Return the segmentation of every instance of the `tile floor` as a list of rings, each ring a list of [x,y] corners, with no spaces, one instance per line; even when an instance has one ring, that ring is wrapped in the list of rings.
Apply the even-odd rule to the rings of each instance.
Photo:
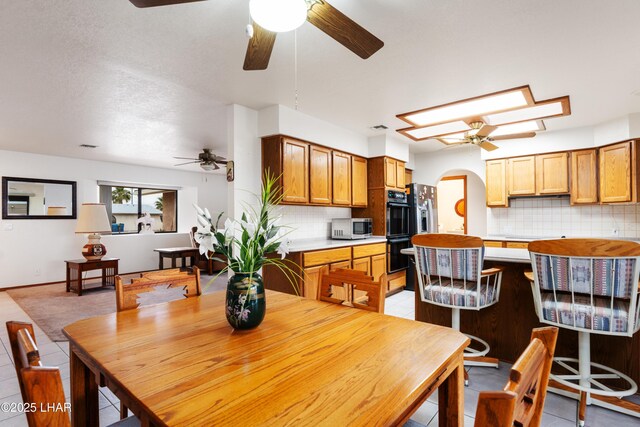
[[[487,368],[470,368],[470,385],[465,390],[465,426],[473,426],[479,390],[500,389],[506,381],[509,365],[501,364],[499,369]],[[21,397],[11,357],[11,353],[5,328],[0,327],[0,341],[3,345],[0,349],[0,402],[21,402]],[[48,365],[60,366],[66,398],[69,399],[69,383],[70,373],[69,369],[68,346],[66,342],[53,342],[34,324],[37,343],[42,357]],[[565,427],[575,426],[576,403],[572,400],[550,393],[547,397],[544,415],[542,421],[542,426]],[[587,426],[623,427],[640,425],[640,420],[596,407],[589,407],[587,411]],[[385,314],[412,319],[414,314],[414,292],[405,291],[390,297],[386,301]],[[100,425],[105,426],[119,420],[119,401],[108,389],[102,388],[99,393]],[[437,392],[416,412],[405,427],[437,426]],[[0,321],[3,325],[6,320],[32,321],[28,315],[4,292],[0,292]],[[0,412],[0,427],[19,426],[27,426],[26,418],[23,414]]]

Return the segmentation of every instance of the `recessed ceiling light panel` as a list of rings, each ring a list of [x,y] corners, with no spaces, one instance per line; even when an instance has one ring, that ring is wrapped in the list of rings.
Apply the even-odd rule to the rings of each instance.
[[[545,130],[544,124],[539,120],[535,120],[531,121],[523,122],[500,126],[493,132],[492,132],[490,136],[493,137],[518,134],[532,132]]]
[[[478,117],[491,113],[506,111],[531,105],[534,103],[530,90],[528,86],[516,88],[438,106],[399,115],[397,117],[415,126],[424,126],[437,124],[465,118]]]
[[[556,100],[544,101],[533,106],[505,112],[487,115],[484,118],[486,123],[492,125],[500,125],[521,122],[530,120],[563,116],[570,114],[569,101],[569,97],[563,97]]]
[[[436,136],[466,131],[472,128],[463,121],[456,121],[454,122],[441,124],[437,125],[418,128],[410,128],[398,130],[402,133],[417,141],[427,139]]]

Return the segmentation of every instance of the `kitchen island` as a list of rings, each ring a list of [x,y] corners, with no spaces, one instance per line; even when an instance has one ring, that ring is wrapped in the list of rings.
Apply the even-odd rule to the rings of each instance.
[[[529,343],[531,330],[544,325],[539,322],[535,310],[530,282],[524,276],[524,271],[532,271],[528,250],[521,249],[485,247],[485,268],[500,266],[506,267],[503,274],[499,300],[496,304],[480,311],[468,310],[461,310],[461,330],[466,333],[477,336],[487,341],[491,347],[489,355],[512,364]],[[591,362],[599,363],[621,371],[640,384],[640,333],[636,333],[633,337],[608,336],[597,334],[591,334]],[[446,326],[451,326],[451,310],[421,301],[416,282],[415,303],[415,320]],[[555,356],[578,357],[577,331],[560,328]],[[403,253],[414,252],[410,249]]]

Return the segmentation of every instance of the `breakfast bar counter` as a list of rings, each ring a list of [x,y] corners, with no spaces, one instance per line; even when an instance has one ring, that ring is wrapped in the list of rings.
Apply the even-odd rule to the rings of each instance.
[[[497,304],[479,311],[461,310],[461,330],[469,334],[481,337],[488,342],[491,347],[489,355],[512,364],[529,343],[531,330],[544,325],[539,321],[535,311],[530,282],[524,276],[524,271],[531,271],[531,263],[527,249],[496,248],[485,247],[485,268],[500,266],[506,267],[503,274],[499,300]],[[632,338],[591,334],[591,353],[593,362],[602,364],[621,371],[630,376],[635,382],[640,382],[640,333],[636,333]],[[415,302],[415,320],[446,326],[451,326],[451,310],[422,302],[416,283]],[[562,328],[559,333],[556,351],[556,356],[577,357],[577,332]],[[413,252],[412,248],[403,253]]]

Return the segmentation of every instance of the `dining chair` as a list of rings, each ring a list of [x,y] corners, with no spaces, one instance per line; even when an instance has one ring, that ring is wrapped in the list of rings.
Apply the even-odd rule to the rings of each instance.
[[[512,426],[533,427],[540,426],[546,396],[546,392],[556,344],[558,332],[558,327],[543,327],[532,330],[530,343],[511,368],[508,381],[502,391],[482,391],[479,395],[474,426],[479,427],[491,426],[502,427]]]
[[[197,266],[187,269],[176,269],[160,270],[142,273],[140,278],[133,278],[130,283],[125,283],[120,276],[116,276],[116,300],[117,312],[139,308],[140,303],[139,296],[144,293],[151,292],[160,287],[171,288],[175,288],[182,287],[185,291],[184,297],[192,297],[201,295],[200,275],[200,271]]]
[[[578,399],[578,424],[584,425],[587,405],[594,404],[640,418],[640,405],[621,398],[635,394],[638,386],[628,375],[604,365],[591,362],[590,335],[595,334],[624,337],[632,337],[640,328],[639,283],[640,271],[640,244],[629,241],[598,239],[554,239],[531,242],[528,247],[532,262],[534,286],[533,291],[534,302],[540,322],[578,332],[578,358],[558,357],[554,358],[554,371],[551,375],[549,390]]]
[[[483,269],[484,246],[482,238],[466,235],[437,233],[439,234],[421,234],[413,236],[412,244],[415,249],[415,264],[421,301],[431,304],[451,308],[452,312],[451,328],[460,330],[460,310],[473,310],[478,311],[496,304],[499,298],[503,267]],[[481,338],[468,334],[464,334],[473,341],[465,350],[465,366],[485,366],[498,368],[498,359],[486,356],[490,350],[489,344]],[[465,385],[468,384],[468,375],[465,370]]]
[[[338,269],[323,276],[318,291],[318,300],[345,305],[360,309],[382,313],[384,312],[385,292],[382,277],[377,281],[363,271],[348,269]]]
[[[36,343],[32,325],[26,322],[8,321],[6,324],[18,379],[22,394],[23,402],[29,406],[26,412],[27,422],[30,427],[50,426],[55,427],[66,427],[71,425],[63,386],[59,368],[43,366]],[[139,420],[133,416],[110,425],[112,426],[123,427],[140,426]]]

